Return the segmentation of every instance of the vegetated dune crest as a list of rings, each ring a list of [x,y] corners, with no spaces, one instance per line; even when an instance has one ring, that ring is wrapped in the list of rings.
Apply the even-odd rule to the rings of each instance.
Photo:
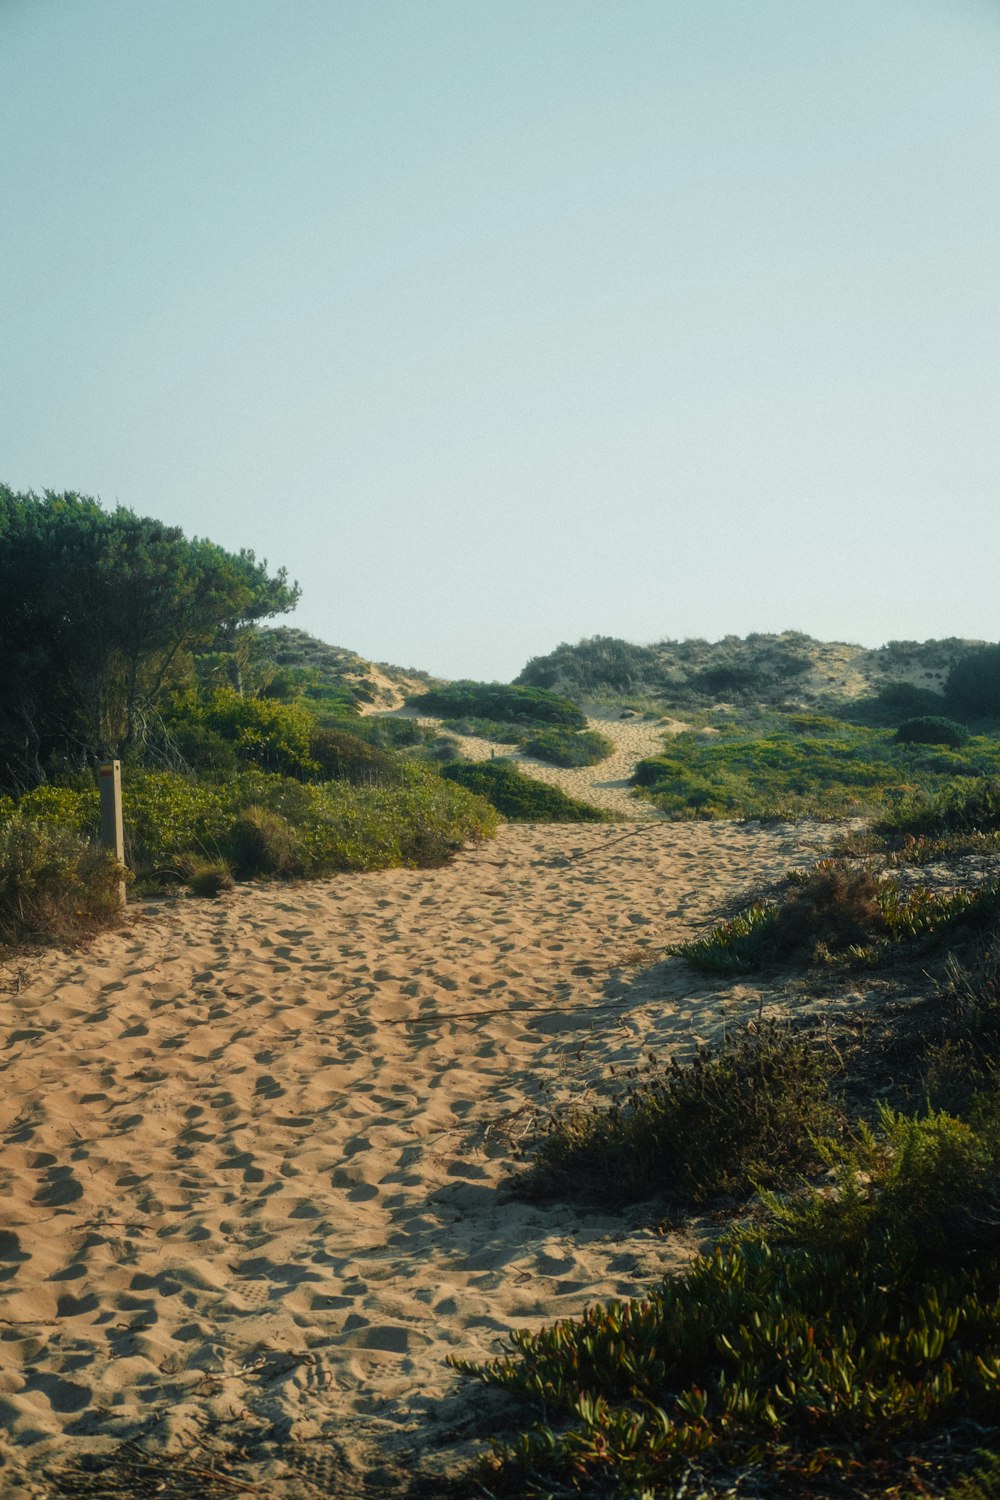
[[[360,1494],[364,1473],[447,1430],[459,1442],[479,1395],[446,1364],[448,1355],[490,1356],[508,1330],[579,1312],[594,1299],[637,1294],[692,1251],[693,1238],[655,1229],[649,1207],[621,1216],[507,1201],[496,1190],[514,1167],[518,1139],[555,1104],[606,1097],[613,1077],[652,1054],[664,1059],[795,1000],[755,984],[713,984],[674,959],[643,968],[664,944],[693,935],[736,895],[818,857],[831,833],[827,827],[657,823],[503,828],[496,842],[468,850],[440,871],[394,870],[293,886],[242,887],[216,903],[173,902],[144,909],[127,930],[102,936],[87,952],[33,957],[2,994],[5,1047],[0,1097],[4,1372],[0,1378],[0,1495],[32,1496],[39,1467],[139,1437],[147,1449],[191,1454],[207,1436],[246,1446],[251,1476],[277,1498]]]

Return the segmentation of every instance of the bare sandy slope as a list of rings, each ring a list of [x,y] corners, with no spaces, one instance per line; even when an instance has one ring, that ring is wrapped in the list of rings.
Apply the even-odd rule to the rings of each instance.
[[[448,1354],[489,1355],[507,1330],[578,1312],[592,1299],[636,1293],[690,1250],[690,1240],[655,1232],[647,1209],[615,1220],[565,1207],[516,1204],[498,1194],[518,1136],[546,1102],[606,1094],[610,1074],[653,1051],[663,1058],[757,1013],[756,988],[706,984],[677,960],[635,971],[636,952],[693,933],[735,894],[816,857],[824,829],[660,824],[514,828],[438,871],[393,871],[293,886],[244,887],[217,903],[183,901],[150,909],[82,954],[39,957],[1,999],[3,1029],[0,1421],[0,1493],[31,1496],[39,1466],[134,1435],[150,1446],[185,1451],[207,1428],[249,1444],[254,1472],[272,1496],[348,1495],[377,1459],[462,1432],[474,1395],[446,1364]]]
[[[454,735],[444,727],[440,719],[420,717],[419,722],[439,730],[456,740],[460,756],[472,761],[483,761],[494,755],[503,755],[515,761],[521,771],[539,780],[559,787],[568,794],[630,821],[659,821],[662,816],[651,804],[635,797],[631,789],[631,778],[639,760],[663,753],[665,735],[677,732],[687,726],[675,720],[620,719],[618,715],[591,713],[587,727],[603,734],[615,744],[614,754],[595,766],[572,768],[557,767],[524,754],[516,746],[479,737]],[[417,717],[411,710],[403,710],[401,716]]]

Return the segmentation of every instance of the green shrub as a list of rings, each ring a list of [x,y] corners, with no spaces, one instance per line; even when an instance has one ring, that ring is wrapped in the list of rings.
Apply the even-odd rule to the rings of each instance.
[[[193,896],[204,898],[215,898],[225,891],[232,889],[234,885],[233,872],[227,861],[222,859],[212,860],[205,860],[198,857],[191,857],[185,862],[184,879]]]
[[[442,767],[441,776],[487,799],[505,818],[514,821],[541,822],[612,822],[614,817],[600,809],[565,794],[561,789],[522,774],[508,762],[497,760],[477,763],[455,763]]]
[[[115,922],[120,910],[120,883],[126,873],[109,852],[91,844],[66,827],[35,819],[18,810],[0,821],[0,942],[13,946],[27,941],[70,942]]]
[[[963,726],[948,718],[939,716],[921,716],[905,720],[896,730],[896,739],[902,743],[911,743],[946,745],[955,748],[962,746],[968,739],[968,730]]]
[[[229,821],[226,804],[241,779],[235,776],[223,787],[165,771],[133,770],[123,778],[122,792],[126,863],[137,872],[157,866],[174,857],[195,849],[211,856],[217,854],[221,839]]]
[[[315,728],[315,719],[301,703],[243,696],[231,688],[219,688],[202,695],[189,694],[175,702],[168,725],[174,734],[208,731],[231,745],[238,763],[282,774],[307,775],[316,769],[310,755],[310,740]]]
[[[287,876],[304,873],[306,861],[302,843],[291,823],[279,813],[258,805],[249,805],[232,823],[225,840],[227,851],[240,878],[249,878],[256,875]]]
[[[891,722],[896,719],[935,714],[943,706],[943,698],[941,694],[906,681],[890,681],[880,687],[871,706],[882,718]]]
[[[558,727],[533,732],[521,742],[521,747],[526,754],[561,767],[579,767],[595,765],[608,758],[615,751],[614,743],[606,736],[592,730],[574,731]]]
[[[874,826],[875,833],[891,836],[926,836],[938,838],[955,834],[986,833],[1000,830],[1000,778],[991,777],[969,784],[948,786],[931,795],[921,794],[905,799],[881,816]]]
[[[531,1198],[561,1197],[616,1206],[663,1192],[683,1204],[697,1204],[718,1193],[748,1195],[760,1182],[779,1186],[816,1162],[813,1134],[836,1128],[840,1116],[830,1099],[834,1054],[771,1024],[754,1035],[743,1036],[718,1051],[703,1047],[693,1061],[682,1065],[673,1061],[636,1082],[625,1097],[606,1109],[572,1107],[558,1116],[534,1154],[531,1170],[517,1190]]]
[[[634,781],[664,813],[678,818],[810,816],[827,819],[869,811],[882,815],[890,798],[939,792],[958,778],[1000,777],[1000,741],[979,735],[956,749],[901,742],[892,731],[837,721],[827,716],[746,711],[709,738],[690,731],[673,736],[662,754],[639,762]]]
[[[637,646],[617,638],[597,636],[581,641],[575,646],[564,643],[546,656],[531,658],[516,680],[518,685],[552,689],[559,680],[572,685],[572,690],[582,696],[597,693],[628,693],[660,688],[663,674],[656,652],[648,647]]]
[[[544,689],[536,687],[457,681],[409,698],[408,703],[422,714],[450,717],[470,716],[525,726],[566,725],[573,728],[586,728],[586,716],[570,701]]]
[[[1000,1500],[1000,1454],[986,1451],[976,1454],[977,1463],[972,1471],[958,1479],[946,1492],[945,1500]]]
[[[355,785],[390,785],[401,779],[398,763],[391,755],[351,733],[317,726],[312,732],[309,744],[310,759],[318,766],[318,777],[323,780],[343,780]]]
[[[186,766],[191,770],[214,777],[225,777],[235,774],[239,766],[235,743],[204,723],[188,722],[175,725],[171,732],[171,739],[178,755]]]

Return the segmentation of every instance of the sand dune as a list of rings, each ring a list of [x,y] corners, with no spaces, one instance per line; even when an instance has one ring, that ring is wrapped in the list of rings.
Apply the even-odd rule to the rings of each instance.
[[[656,823],[558,828],[513,827],[439,871],[389,871],[292,886],[243,887],[216,903],[184,901],[149,907],[84,953],[36,957],[2,995],[3,1053],[0,1261],[2,1368],[0,1375],[0,1494],[29,1496],[39,1467],[137,1435],[147,1447],[182,1451],[210,1427],[222,1439],[239,1436],[272,1496],[341,1495],[382,1457],[462,1432],[470,1392],[445,1362],[449,1354],[491,1355],[506,1330],[577,1312],[594,1298],[636,1293],[691,1249],[691,1239],[658,1233],[641,1210],[614,1220],[564,1207],[514,1204],[498,1193],[521,1133],[553,1101],[606,1095],[611,1075],[652,1051],[663,1058],[757,1013],[758,989],[701,982],[678,960],[637,971],[634,958],[702,927],[729,897],[817,856],[825,829]]]

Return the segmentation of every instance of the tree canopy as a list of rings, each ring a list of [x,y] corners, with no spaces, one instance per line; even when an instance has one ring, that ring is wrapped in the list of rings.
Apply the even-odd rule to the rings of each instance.
[[[300,594],[283,569],[274,574],[247,549],[232,554],[208,540],[185,537],[181,530],[122,507],[107,512],[95,499],[73,493],[19,494],[0,484],[0,749],[7,764],[7,779],[29,783],[41,779],[46,761],[55,755],[77,760],[122,755],[144,737],[148,716],[180,655],[258,620],[290,610]]]

